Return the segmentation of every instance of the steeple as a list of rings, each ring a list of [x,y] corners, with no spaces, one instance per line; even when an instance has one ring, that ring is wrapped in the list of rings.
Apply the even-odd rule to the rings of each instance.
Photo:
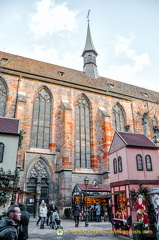
[[[91,35],[89,21],[89,17],[90,9],[88,12],[88,17],[87,15],[88,21],[87,34],[85,46],[83,51],[82,56],[84,58],[84,62],[83,71],[87,74],[93,77],[94,78],[98,78],[99,76],[98,77],[98,72],[96,62],[96,58],[98,54],[94,47]]]

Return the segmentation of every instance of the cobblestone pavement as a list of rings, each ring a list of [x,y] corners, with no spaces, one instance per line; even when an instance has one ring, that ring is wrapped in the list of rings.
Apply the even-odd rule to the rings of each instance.
[[[80,221],[78,229],[74,224],[74,220],[72,219],[62,219],[61,221],[61,225],[63,228],[64,232],[62,236],[58,236],[56,232],[56,230],[52,229],[48,226],[46,226],[46,224],[44,229],[40,229],[40,228],[39,224],[37,227],[36,223],[37,219],[33,218],[30,219],[29,228],[29,240],[64,240],[71,240],[75,239],[80,240],[85,240],[96,239],[100,240],[104,239],[109,240],[123,240],[130,239],[130,238],[123,236],[122,236],[117,235],[116,237],[112,231],[112,227],[111,223],[107,222],[98,222],[100,223],[93,222],[89,223],[89,227],[85,227],[85,222],[81,221]]]

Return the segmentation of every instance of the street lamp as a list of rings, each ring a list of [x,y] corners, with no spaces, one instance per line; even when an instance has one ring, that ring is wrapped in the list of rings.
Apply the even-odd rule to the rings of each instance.
[[[88,227],[89,223],[88,225],[88,213],[87,200],[87,187],[89,183],[89,181],[87,177],[85,177],[84,182],[86,189],[86,214],[85,223],[85,227]]]

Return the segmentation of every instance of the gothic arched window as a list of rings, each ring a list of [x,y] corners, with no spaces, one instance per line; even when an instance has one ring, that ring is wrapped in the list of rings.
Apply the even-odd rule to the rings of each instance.
[[[122,172],[122,159],[119,155],[118,160],[118,171],[121,172]]]
[[[147,171],[152,171],[152,164],[150,155],[146,155],[145,158],[146,163],[146,167]]]
[[[142,157],[139,153],[136,157],[137,169],[138,171],[142,171],[143,170],[143,166]]]
[[[47,149],[49,148],[50,138],[50,130],[51,110],[51,97],[47,89],[46,88],[42,88],[37,94],[35,98],[33,112],[32,134],[31,139],[31,147],[36,148],[42,148]]]
[[[87,99],[83,94],[82,96],[78,98],[76,106],[76,113],[75,111],[76,117],[75,122],[76,126],[75,133],[75,167],[78,168],[90,168],[91,166],[90,160],[91,155],[90,142],[90,107],[89,103]]]
[[[1,77],[0,78],[0,116],[5,116],[6,105],[7,97],[7,88],[5,83]]]
[[[113,113],[112,118],[113,116],[113,122],[114,130],[117,131],[123,131],[124,133],[125,129],[125,125],[126,127],[125,120],[125,112],[121,105],[118,102],[115,107],[113,109]]]
[[[113,164],[114,174],[118,173],[117,172],[117,161],[115,157],[113,160]]]

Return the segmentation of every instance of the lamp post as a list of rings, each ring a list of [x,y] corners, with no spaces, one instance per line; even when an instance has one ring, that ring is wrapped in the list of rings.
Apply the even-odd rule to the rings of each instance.
[[[84,182],[86,189],[86,214],[85,223],[85,227],[88,227],[89,223],[88,225],[88,212],[87,199],[87,187],[89,183],[89,181],[87,177],[85,177]]]

